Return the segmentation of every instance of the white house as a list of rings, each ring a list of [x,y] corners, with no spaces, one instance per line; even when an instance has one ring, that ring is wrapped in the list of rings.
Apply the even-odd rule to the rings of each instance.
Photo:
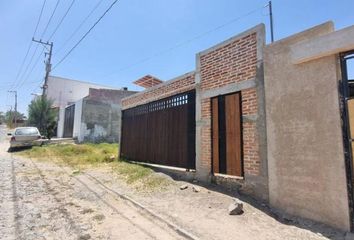
[[[116,88],[105,86],[87,82],[81,81],[65,78],[54,76],[49,76],[47,86],[48,84],[47,91],[47,96],[54,101],[54,107],[59,108],[59,112],[57,130],[57,137],[63,137],[64,133],[64,125],[65,109],[69,106],[89,95],[89,88],[100,89],[116,89]],[[79,114],[80,109],[74,109],[75,115]]]

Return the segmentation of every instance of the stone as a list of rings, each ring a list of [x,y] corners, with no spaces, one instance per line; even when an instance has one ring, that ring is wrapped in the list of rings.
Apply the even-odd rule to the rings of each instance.
[[[81,235],[79,238],[79,240],[86,240],[91,239],[91,238],[90,234],[83,234],[85,235]]]
[[[81,173],[80,172],[80,170],[78,169],[74,170],[72,172],[73,175]]]
[[[184,190],[188,188],[188,185],[182,185],[181,187],[180,185],[180,190]]]
[[[116,157],[114,156],[116,155],[111,155],[109,159],[112,161],[114,161]]]
[[[192,187],[193,191],[194,192],[200,192],[200,188],[196,186],[194,186]]]
[[[243,212],[243,203],[237,199],[235,199],[235,201],[231,204],[230,204],[228,208],[229,214],[230,215],[241,215]]]

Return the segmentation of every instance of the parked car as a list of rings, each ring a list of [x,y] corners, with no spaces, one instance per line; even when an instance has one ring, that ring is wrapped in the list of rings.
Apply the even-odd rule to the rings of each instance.
[[[9,136],[11,136],[10,142],[10,146],[9,151],[13,150],[14,148],[32,146],[39,146],[43,143],[41,135],[39,131],[36,127],[19,127],[15,129],[13,133],[8,133]]]

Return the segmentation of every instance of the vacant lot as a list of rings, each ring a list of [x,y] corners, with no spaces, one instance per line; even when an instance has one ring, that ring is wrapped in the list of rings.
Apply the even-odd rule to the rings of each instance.
[[[234,193],[221,191],[219,187],[179,181],[145,167],[117,159],[118,146],[113,144],[53,145],[29,149],[11,154],[5,152],[6,143],[2,143],[0,169],[2,181],[0,185],[1,198],[0,229],[0,239],[186,239],[344,239],[344,234],[328,227],[308,221],[298,220],[284,220],[276,216],[265,206],[244,197],[240,197],[244,202],[244,214],[237,216],[229,216],[227,209],[229,204],[233,202]],[[187,184],[188,188],[180,191],[180,186]]]

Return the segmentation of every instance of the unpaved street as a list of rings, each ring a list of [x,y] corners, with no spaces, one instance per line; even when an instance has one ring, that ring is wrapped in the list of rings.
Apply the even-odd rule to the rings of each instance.
[[[143,239],[181,239],[182,237],[162,222],[148,215],[126,201],[108,192],[102,187],[83,176],[77,177],[73,176],[66,169],[53,165],[40,164],[33,161],[15,157],[6,152],[8,146],[7,142],[1,141],[0,152],[1,150],[0,173],[1,178],[0,185],[0,212],[0,239],[36,239]],[[4,139],[4,130],[2,127],[1,132],[2,140]]]
[[[102,167],[89,169],[76,173],[68,167],[59,165],[50,161],[41,161],[23,158],[15,154],[11,154],[6,151],[8,147],[5,128],[0,125],[0,239],[23,239],[28,240],[51,239],[153,239],[282,239],[344,239],[344,233],[336,231],[325,226],[311,222],[304,222],[280,221],[266,208],[255,205],[251,202],[244,202],[244,214],[237,216],[228,216],[227,207],[232,201],[231,196],[211,186],[199,186],[199,192],[192,191],[193,184],[180,181],[172,181],[168,188],[158,192],[140,192],[124,182],[110,169]],[[183,191],[178,188],[183,184],[188,184],[189,188]]]

